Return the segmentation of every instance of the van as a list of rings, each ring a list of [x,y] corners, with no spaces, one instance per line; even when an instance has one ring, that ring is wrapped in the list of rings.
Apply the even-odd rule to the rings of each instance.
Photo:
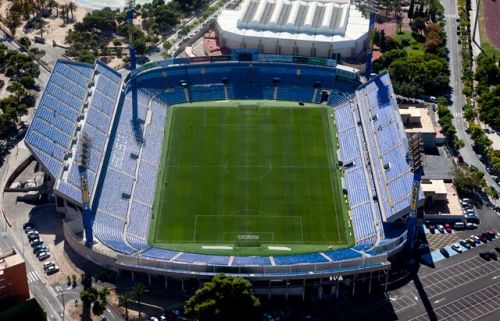
[[[465,225],[464,222],[456,222],[453,224],[453,228],[456,230],[460,230],[458,229],[462,230],[465,229]]]

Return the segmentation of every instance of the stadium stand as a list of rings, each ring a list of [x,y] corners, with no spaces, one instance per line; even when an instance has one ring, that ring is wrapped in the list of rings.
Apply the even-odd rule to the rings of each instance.
[[[87,86],[92,76],[93,68],[89,65],[66,61],[58,60],[54,68],[42,97],[35,112],[33,123],[29,128],[26,135],[26,143],[31,147],[35,147],[32,151],[35,155],[39,155],[39,160],[51,176],[58,177],[63,167],[65,154],[70,145],[76,129],[75,123],[82,110],[85,98],[87,97]],[[54,125],[49,127],[44,125],[44,121]]]
[[[271,265],[271,261],[270,261],[269,257],[263,256],[245,256],[247,257],[239,256],[235,256],[232,262],[232,266],[260,266]]]
[[[383,220],[393,220],[400,217],[392,217],[409,207],[411,196],[411,184],[413,176],[409,169],[409,165],[406,161],[406,153],[407,147],[406,136],[404,135],[397,105],[388,74],[385,73],[357,89],[359,106],[359,112],[366,125],[365,134],[369,150],[373,157],[372,170],[374,174],[374,180],[378,182],[379,188],[378,202],[383,208]],[[419,199],[424,197],[421,191]]]
[[[304,254],[290,255],[286,255],[274,256],[274,262],[278,265],[291,265],[303,263],[321,263],[328,262],[328,261],[325,257],[318,253],[314,253],[310,254]]]
[[[26,136],[26,143],[37,159],[56,181],[55,190],[66,198],[81,203],[78,168],[77,169],[81,131],[92,138],[91,160],[88,170],[89,182],[93,197],[94,231],[98,240],[118,253],[161,261],[234,267],[255,266],[292,266],[302,264],[321,264],[345,260],[359,259],[378,254],[388,246],[401,240],[402,230],[376,229],[387,220],[397,219],[394,215],[404,210],[410,204],[411,174],[406,163],[406,144],[388,74],[382,74],[355,90],[352,82],[335,77],[335,70],[331,67],[287,63],[241,62],[227,62],[154,66],[136,73],[123,84],[121,75],[99,61],[95,66],[59,60],[56,64]],[[329,92],[328,106],[332,106],[338,134],[340,159],[344,165],[344,180],[356,245],[351,249],[335,250],[310,254],[265,256],[227,256],[187,253],[150,247],[147,243],[147,239],[169,105],[190,101],[236,99],[273,99],[295,101],[320,101],[322,89]],[[72,144],[76,144],[75,152],[68,156]],[[381,263],[367,263],[366,266],[375,266]],[[374,161],[368,162],[369,154]]]

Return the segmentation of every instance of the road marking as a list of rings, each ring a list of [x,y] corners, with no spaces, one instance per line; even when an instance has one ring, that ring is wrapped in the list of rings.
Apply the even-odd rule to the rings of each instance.
[[[437,300],[434,301],[434,304],[436,304],[446,299],[444,298]]]
[[[28,284],[34,283],[35,282],[39,280],[40,280],[40,278],[37,273],[36,271],[33,271],[29,272],[27,276],[28,276]]]
[[[491,278],[494,280],[496,280],[494,279],[500,278],[500,275],[498,275]]]
[[[58,319],[56,320],[61,320],[61,316],[60,318],[59,314],[50,303],[46,297],[43,297],[43,298],[47,304],[51,309],[54,313],[54,315],[52,315]]]

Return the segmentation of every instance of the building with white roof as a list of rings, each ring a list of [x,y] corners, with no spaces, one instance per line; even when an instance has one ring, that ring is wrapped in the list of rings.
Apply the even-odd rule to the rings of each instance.
[[[320,57],[337,59],[341,57],[353,57],[362,53],[367,47],[369,31],[369,20],[362,16],[361,12],[348,0],[244,0],[239,7],[233,10],[227,9],[223,10],[217,19],[217,27],[220,39],[221,45],[232,49],[237,48],[257,49],[264,53]]]

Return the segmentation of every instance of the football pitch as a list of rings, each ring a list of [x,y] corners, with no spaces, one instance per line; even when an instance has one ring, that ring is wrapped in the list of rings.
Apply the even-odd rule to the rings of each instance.
[[[157,247],[199,253],[229,255],[274,255],[304,253],[351,246],[355,243],[340,180],[341,175],[336,156],[337,142],[332,110],[328,107],[312,104],[300,106],[292,102],[254,101],[225,101],[221,102],[203,102],[169,106],[160,171],[158,179],[149,238],[150,244]]]

